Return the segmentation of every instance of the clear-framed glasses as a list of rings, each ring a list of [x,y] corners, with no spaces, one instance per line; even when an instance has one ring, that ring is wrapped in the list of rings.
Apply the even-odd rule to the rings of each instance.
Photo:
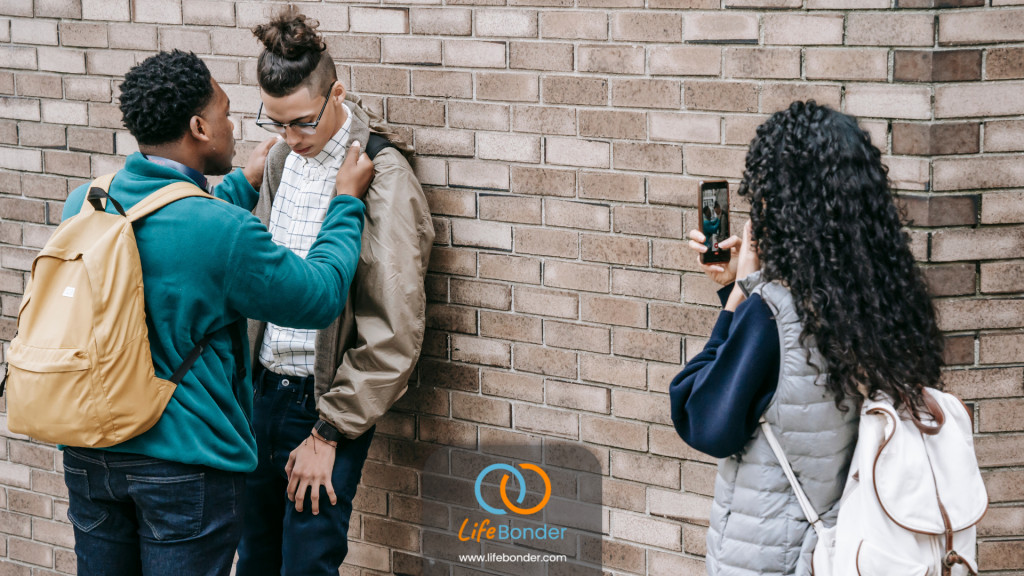
[[[315,134],[316,130],[326,106],[330,99],[330,95],[334,85],[333,81],[325,95],[325,101],[315,121],[310,123],[295,122],[286,124],[261,119],[263,104],[261,104],[255,124],[268,131],[280,134],[285,134],[287,127],[294,127],[301,133],[310,135]]]

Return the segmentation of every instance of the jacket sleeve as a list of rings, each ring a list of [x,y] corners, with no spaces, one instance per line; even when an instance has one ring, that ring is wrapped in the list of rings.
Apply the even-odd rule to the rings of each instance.
[[[354,345],[346,351],[336,372],[332,388],[321,396],[317,405],[321,419],[331,424],[350,439],[356,438],[372,427],[407,390],[407,383],[420,354],[425,328],[425,276],[434,233],[425,196],[408,163],[395,152],[380,154],[375,160],[376,174],[366,197],[366,224],[360,261],[352,291],[352,312],[355,318],[356,334]]]
[[[245,177],[241,169],[237,168],[225,176],[221,183],[214,187],[212,192],[213,196],[220,198],[230,203],[240,207],[248,211],[252,211],[259,199],[259,192],[249,182]]]
[[[321,230],[305,258],[301,258],[289,249],[275,243],[270,233],[258,218],[246,213],[239,226],[225,265],[229,273],[227,281],[227,305],[245,317],[265,321],[292,328],[320,329],[330,325],[343,309],[356,268],[361,245],[364,205],[360,200],[347,196],[337,196],[331,200]]]
[[[769,308],[756,293],[739,305],[735,313],[722,311],[704,349],[690,360],[670,384],[671,416],[678,434],[689,445],[699,451],[717,458],[727,457],[741,450],[757,429],[759,418],[773,398],[777,386],[780,354],[777,326]],[[724,304],[731,290],[731,286],[719,292]]]

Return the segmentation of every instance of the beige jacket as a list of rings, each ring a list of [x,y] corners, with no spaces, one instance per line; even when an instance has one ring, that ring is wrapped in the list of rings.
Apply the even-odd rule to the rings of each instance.
[[[374,159],[375,176],[365,198],[365,223],[359,262],[343,313],[331,326],[316,333],[314,370],[317,405],[320,417],[351,439],[357,438],[370,428],[407,391],[407,383],[420,355],[425,327],[425,277],[434,234],[429,207],[420,185],[403,153],[411,154],[413,149],[392,131],[380,117],[362,107],[359,97],[350,93],[346,96],[352,115],[350,142],[357,140],[365,147],[371,130],[386,137],[399,149],[385,148]],[[273,147],[268,156],[259,201],[253,212],[267,225],[289,147],[283,141]],[[259,354],[267,323],[249,320],[249,336],[254,373],[259,366]]]

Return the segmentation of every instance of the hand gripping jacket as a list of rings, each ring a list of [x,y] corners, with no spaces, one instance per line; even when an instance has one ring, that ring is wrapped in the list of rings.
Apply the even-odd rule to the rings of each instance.
[[[84,447],[109,447],[144,433],[156,424],[180,381],[209,342],[209,336],[200,341],[169,380],[155,377],[145,317],[142,271],[132,223],[179,199],[195,196],[221,201],[188,182],[177,182],[154,192],[127,212],[106,193],[115,174],[108,174],[93,181],[79,214],[63,222],[33,261],[18,317],[18,332],[9,349],[7,383],[8,430],[47,442]],[[118,214],[104,212],[103,200],[113,203]]]

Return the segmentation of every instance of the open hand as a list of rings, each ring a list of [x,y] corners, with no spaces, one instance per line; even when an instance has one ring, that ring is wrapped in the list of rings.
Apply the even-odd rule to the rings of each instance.
[[[259,190],[262,184],[266,160],[270,149],[281,139],[278,137],[273,137],[265,140],[258,145],[250,155],[245,166],[243,168],[243,174],[254,189]]]
[[[312,513],[316,516],[319,512],[321,485],[325,488],[332,505],[337,505],[337,498],[331,481],[337,448],[311,435],[291,452],[285,470],[288,480],[287,497],[294,502],[296,511],[303,512],[306,489],[311,487],[311,499]]]
[[[366,153],[362,152],[360,143],[356,140],[351,146],[342,165],[339,169],[336,178],[337,191],[339,195],[348,195],[360,199],[364,197],[374,175],[374,166],[372,161]]]
[[[690,239],[688,246],[697,253],[698,265],[707,276],[720,285],[725,286],[736,280],[740,241],[740,238],[734,235],[719,243],[720,248],[730,250],[730,261],[707,264],[700,261],[700,255],[709,249],[703,244],[706,238],[700,231],[695,229],[689,232]]]

